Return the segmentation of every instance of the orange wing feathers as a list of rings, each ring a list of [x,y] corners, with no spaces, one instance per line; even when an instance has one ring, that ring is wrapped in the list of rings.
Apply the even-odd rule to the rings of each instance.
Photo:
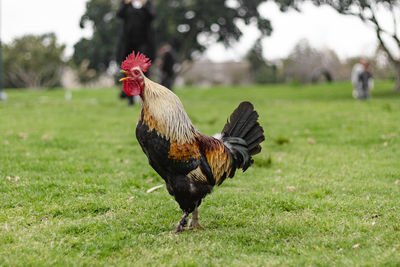
[[[191,157],[197,158],[195,159],[200,159],[200,153],[198,143],[196,142],[181,144],[180,144],[176,142],[171,142],[170,147],[170,149],[168,155],[169,158],[175,160],[187,162]]]
[[[199,146],[201,150],[205,156],[213,174],[216,184],[219,185],[227,175],[229,175],[230,170],[231,158],[227,150],[222,141],[213,137],[203,135],[199,135],[198,138]]]
[[[217,185],[221,184],[223,180],[230,173],[231,167],[230,168],[231,158],[227,150],[222,141],[215,138],[199,134],[196,138],[196,142],[190,143],[180,144],[176,142],[171,142],[168,158],[178,161],[186,162],[193,158],[201,160],[201,153],[203,154],[205,159],[211,170],[212,175],[214,178]],[[207,183],[207,176],[204,169],[200,166],[187,175],[190,179]]]

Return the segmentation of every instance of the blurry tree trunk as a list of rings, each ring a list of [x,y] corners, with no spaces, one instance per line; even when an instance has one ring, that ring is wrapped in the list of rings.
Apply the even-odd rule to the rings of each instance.
[[[2,56],[2,43],[0,38],[0,94],[2,93],[3,87],[2,88],[3,84],[3,80],[2,82],[3,76],[3,71]]]
[[[390,32],[384,29],[378,20],[376,14],[377,6],[372,4],[366,6],[370,13],[368,15],[361,11],[360,10],[359,17],[365,22],[371,22],[375,27],[376,33],[380,46],[385,52],[392,63],[395,69],[396,76],[396,80],[394,90],[400,90],[400,56],[396,57],[395,53],[389,49],[386,42],[383,37],[384,35],[392,39],[396,45],[396,49],[400,52],[400,40],[398,35],[397,26],[398,26],[397,21],[397,16],[394,10],[394,6],[390,4],[390,9],[392,17],[393,25],[393,32]]]
[[[393,88],[397,91],[400,91],[400,62],[397,62],[399,63],[395,65],[396,67],[396,79],[395,88]]]
[[[384,40],[383,39],[383,34],[385,34],[392,38],[392,39],[395,43],[397,46],[399,52],[400,50],[400,40],[398,36],[397,35],[397,23],[396,18],[394,13],[392,14],[393,16],[394,28],[394,33],[392,34],[389,33],[382,28],[379,23],[375,16],[375,13],[372,12],[372,16],[370,20],[375,25],[377,37],[379,41],[381,47],[385,52],[392,63],[395,69],[396,80],[394,88],[394,90],[399,91],[400,89],[400,56],[397,58],[394,54],[387,46]]]

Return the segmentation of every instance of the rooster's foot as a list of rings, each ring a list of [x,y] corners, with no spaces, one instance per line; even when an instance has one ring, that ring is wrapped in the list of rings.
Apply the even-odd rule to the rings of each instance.
[[[189,213],[185,212],[184,211],[180,221],[178,223],[177,227],[175,229],[174,233],[176,234],[181,232],[185,230],[185,227],[187,223],[187,220]]]
[[[179,225],[175,228],[174,233],[177,234],[184,231],[185,229],[186,228],[180,225]]]
[[[198,221],[194,222],[191,220],[189,226],[189,230],[191,230],[204,229],[204,228]]]
[[[192,214],[192,217],[189,223],[189,229],[191,230],[200,229],[204,229],[202,225],[199,222],[198,207],[196,207]]]

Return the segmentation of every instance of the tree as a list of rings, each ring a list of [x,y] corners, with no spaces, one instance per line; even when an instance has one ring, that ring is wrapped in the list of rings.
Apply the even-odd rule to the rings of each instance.
[[[342,14],[355,16],[361,19],[365,23],[374,27],[380,46],[387,55],[394,66],[396,71],[396,79],[395,90],[400,90],[400,39],[399,32],[400,6],[400,0],[313,0],[314,4],[320,5],[324,4],[332,7],[337,11]],[[389,11],[392,18],[393,25],[391,30],[385,29],[377,15],[377,11],[383,8]],[[393,43],[396,51],[392,51],[388,43]]]
[[[272,29],[269,21],[261,17],[257,9],[263,0],[232,0],[228,1],[222,0],[155,0],[157,10],[161,10],[164,12],[159,12],[155,22],[158,43],[166,42],[172,45],[178,54],[178,61],[182,61],[186,59],[192,59],[195,55],[204,51],[210,43],[217,42],[222,42],[226,47],[230,46],[240,39],[243,33],[238,26],[239,21],[247,25],[252,24],[256,25],[262,35],[269,35]]]
[[[4,83],[5,87],[16,88],[14,87],[30,88],[53,87],[60,84],[61,72],[64,63],[62,59],[62,55],[66,46],[57,44],[56,34],[50,33],[37,36],[31,35],[27,35],[16,39],[10,44],[3,44]]]
[[[278,82],[278,67],[274,64],[269,64],[263,57],[263,50],[261,41],[260,37],[255,43],[251,50],[247,53],[247,59],[250,65],[250,71],[252,78],[254,82],[262,84],[267,83],[274,83]]]
[[[4,75],[3,71],[3,67],[2,52],[2,43],[0,38],[0,101],[3,101],[7,100],[7,95],[3,90],[3,75]]]
[[[1,40],[0,38],[0,94],[2,93],[3,89],[3,68],[2,51],[2,47],[3,49]],[[1,101],[1,97],[0,95],[0,99]]]
[[[164,43],[168,43],[175,49],[178,62],[191,59],[205,50],[209,43],[216,42],[223,42],[227,47],[231,45],[242,36],[242,32],[238,26],[239,21],[247,25],[252,24],[256,25],[263,35],[269,35],[272,29],[269,21],[261,17],[257,9],[262,0],[153,0],[157,11],[157,15],[154,24],[156,32],[156,42],[158,46]],[[120,0],[90,0],[87,4],[87,9],[81,20],[80,27],[93,27],[93,36],[89,39],[82,39],[75,46],[74,61],[78,66],[85,59],[89,60],[89,67],[99,71],[105,70],[114,56],[116,51],[119,23],[115,15]]]
[[[115,0],[89,0],[86,5],[86,11],[81,18],[80,23],[80,28],[92,28],[94,34],[89,38],[83,38],[75,44],[72,60],[81,69],[87,69],[89,73],[104,72],[109,67],[109,63],[114,59],[117,47],[119,27],[121,25],[115,15],[118,7],[119,1]],[[93,75],[89,75],[87,78],[95,77]]]

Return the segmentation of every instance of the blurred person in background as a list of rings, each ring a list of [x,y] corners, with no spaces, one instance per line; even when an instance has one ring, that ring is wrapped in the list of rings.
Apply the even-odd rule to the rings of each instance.
[[[365,58],[361,58],[359,63],[355,64],[352,70],[351,79],[353,86],[353,97],[356,98],[360,100],[365,100],[370,98],[370,90],[372,90],[374,85],[372,75],[372,70],[370,65],[367,59]]]
[[[152,22],[155,17],[155,10],[151,0],[122,0],[116,15],[122,20],[122,29],[120,36],[117,54],[117,61],[119,65],[123,62],[128,55],[133,51],[142,53],[152,60],[154,59],[155,50],[154,47],[154,31],[152,27]],[[134,97],[128,97],[122,90],[120,96],[122,98],[128,98],[128,105],[134,105]]]
[[[351,80],[353,87],[353,94],[352,92],[353,98],[357,98],[358,92],[359,78],[358,80],[359,75],[363,70],[363,63],[367,60],[363,58],[361,58],[360,61],[353,66],[351,76]]]
[[[373,86],[372,68],[368,61],[366,61],[364,65],[363,64],[364,68],[363,70],[359,75],[358,80],[359,78],[358,98],[360,100],[366,100],[370,98],[370,90],[372,90]]]
[[[175,59],[174,54],[170,45],[166,44],[164,44],[160,49],[159,51],[160,61],[159,63],[161,71],[161,84],[172,91],[172,89],[175,77],[174,67],[175,63]]]

